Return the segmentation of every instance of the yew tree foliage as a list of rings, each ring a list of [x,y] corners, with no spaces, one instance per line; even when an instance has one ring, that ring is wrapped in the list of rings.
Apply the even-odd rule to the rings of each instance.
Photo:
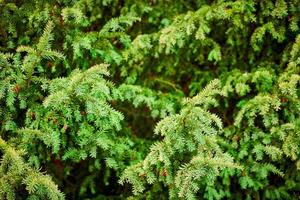
[[[300,193],[300,0],[193,0],[189,1],[151,0],[90,0],[20,1],[0,0],[0,199],[185,199],[299,199]]]

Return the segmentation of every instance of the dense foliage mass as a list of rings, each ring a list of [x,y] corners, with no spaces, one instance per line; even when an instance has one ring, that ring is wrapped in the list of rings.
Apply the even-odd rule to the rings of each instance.
[[[201,199],[299,199],[300,193],[300,0],[175,0],[59,0],[27,1],[0,0],[0,199]]]

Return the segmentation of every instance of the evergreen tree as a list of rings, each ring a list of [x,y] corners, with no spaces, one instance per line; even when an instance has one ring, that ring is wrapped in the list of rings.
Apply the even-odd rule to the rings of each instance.
[[[189,1],[145,0],[84,0],[26,1],[0,0],[0,199],[195,199],[298,199],[300,195],[300,69],[300,2],[296,0],[193,0]]]

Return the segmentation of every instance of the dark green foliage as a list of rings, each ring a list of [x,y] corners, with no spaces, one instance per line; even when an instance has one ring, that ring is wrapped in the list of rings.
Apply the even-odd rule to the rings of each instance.
[[[300,2],[296,0],[214,0],[173,1],[163,0],[94,0],[20,1],[0,0],[0,199],[203,199],[298,199],[300,195],[300,127]]]

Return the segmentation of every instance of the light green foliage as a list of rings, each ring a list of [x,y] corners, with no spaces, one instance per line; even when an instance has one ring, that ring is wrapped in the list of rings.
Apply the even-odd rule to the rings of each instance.
[[[169,116],[160,121],[155,128],[155,134],[159,134],[163,136],[163,140],[152,145],[150,152],[147,156],[144,161],[128,168],[121,179],[121,183],[128,182],[133,184],[133,189],[134,195],[145,191],[144,182],[152,184],[157,181],[162,181],[169,187],[170,198],[174,198],[183,197],[189,199],[196,199],[195,194],[200,189],[200,185],[206,184],[213,185],[216,177],[224,167],[236,168],[231,157],[223,153],[217,144],[216,136],[222,129],[222,121],[215,115],[206,110],[209,104],[215,104],[214,95],[220,93],[220,84],[216,79],[200,93],[193,98],[185,101],[185,105],[182,109],[179,114]]]
[[[39,139],[49,146],[55,154],[62,150],[64,160],[69,159],[73,159],[77,161],[84,159],[88,156],[97,157],[98,148],[105,150],[110,149],[118,149],[112,145],[116,142],[113,136],[115,131],[121,128],[120,122],[123,118],[122,114],[116,111],[107,103],[111,98],[111,92],[112,84],[104,79],[102,75],[108,75],[107,66],[103,65],[97,65],[92,67],[83,73],[76,69],[68,78],[60,78],[52,80],[49,87],[50,93],[44,101],[43,106],[28,110],[27,115],[28,117],[26,121],[27,128],[40,130],[43,133],[37,132],[31,132],[26,129],[21,131],[25,137],[33,137],[24,139],[27,140]],[[34,114],[34,119],[30,116]],[[31,144],[26,142],[30,146]]]
[[[2,155],[2,159],[0,163],[0,199],[6,199],[11,200],[19,198],[23,198],[21,194],[17,194],[18,189],[20,192],[25,189],[28,193],[28,199],[49,199],[53,200],[57,199],[64,199],[64,195],[60,192],[55,184],[48,175],[45,175],[32,168],[26,163],[25,163],[20,154],[24,154],[24,152],[19,152],[14,149],[7,144],[1,137],[0,140],[0,147]]]
[[[134,85],[122,84],[115,90],[114,91],[114,95],[116,99],[121,99],[119,100],[124,101],[126,100],[132,102],[132,104],[136,107],[137,107],[144,104],[149,108],[151,112],[151,116],[156,118],[157,117],[163,118],[170,114],[171,114],[175,113],[176,105],[176,103],[179,103],[179,100],[181,96],[179,92],[179,98],[173,95],[166,94],[162,93],[157,93],[148,88],[138,86]]]

